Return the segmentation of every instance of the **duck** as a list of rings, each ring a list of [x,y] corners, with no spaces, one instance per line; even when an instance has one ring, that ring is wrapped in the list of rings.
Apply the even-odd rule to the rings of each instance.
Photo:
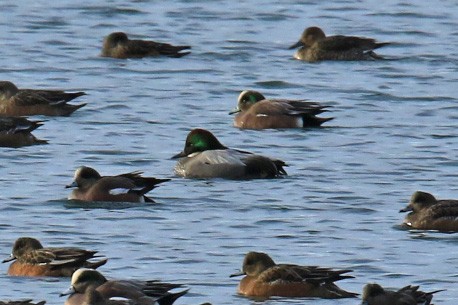
[[[300,47],[300,49],[295,53],[294,58],[305,61],[312,62],[327,60],[341,60],[345,61],[354,60],[367,60],[382,59],[384,58],[376,54],[373,50],[377,49],[390,44],[387,42],[376,42],[375,39],[363,37],[338,35],[332,36],[326,36],[323,30],[316,26],[305,28],[299,41],[288,48],[293,49]]]
[[[137,280],[108,280],[106,277],[96,270],[86,268],[82,268],[75,271],[72,276],[70,288],[60,294],[68,297],[64,305],[130,305],[134,304],[143,305],[152,305],[156,304],[163,305],[172,305],[176,299],[186,294],[189,290],[185,290],[175,293],[169,291],[183,286],[180,284],[167,283],[156,280],[145,281]]]
[[[31,121],[23,117],[0,117],[0,147],[9,147],[16,148],[26,146],[44,144],[49,143],[45,140],[42,140],[35,137],[31,132],[43,125],[43,121]]]
[[[169,57],[178,58],[190,54],[190,52],[182,52],[180,51],[191,49],[191,47],[186,45],[174,46],[170,44],[144,40],[130,40],[125,32],[113,32],[104,38],[102,53],[102,57],[108,57],[120,59],[134,58],[153,57],[163,55]]]
[[[86,103],[74,105],[67,103],[70,101],[87,93],[83,92],[67,92],[60,90],[23,89],[19,89],[15,84],[9,81],[0,81],[0,116],[15,116],[13,117],[40,115],[51,116],[68,116],[78,109],[82,108]]]
[[[325,111],[327,107],[315,102],[308,102],[301,100],[267,99],[260,92],[253,90],[244,90],[239,94],[237,108],[228,114],[238,113],[234,119],[234,127],[246,129],[292,128],[318,127],[334,118],[322,118],[315,116]]]
[[[404,219],[404,224],[410,228],[424,230],[437,230],[443,232],[458,232],[458,200],[437,200],[432,194],[421,191],[417,191],[412,194],[409,204],[404,208],[399,211],[402,212],[409,212]]]
[[[151,177],[143,177],[142,172],[138,171],[112,176],[101,176],[98,171],[90,167],[82,166],[75,170],[74,177],[74,181],[65,188],[75,188],[68,197],[69,200],[113,202],[138,202],[136,203],[155,202],[150,198],[145,195],[159,184],[171,180],[169,179],[162,179]]]
[[[46,301],[42,301],[35,303],[31,300],[33,299],[25,299],[27,300],[23,300],[11,301],[12,300],[6,301],[0,301],[0,305],[43,305],[47,302]]]
[[[371,283],[364,286],[363,290],[362,301],[362,305],[426,305],[430,305],[434,294],[444,290],[438,290],[431,292],[424,292],[419,290],[419,286],[413,286],[409,285],[402,288],[396,291],[392,290],[387,290],[378,284],[374,283]]]
[[[188,133],[183,151],[172,157],[172,159],[179,159],[174,169],[175,173],[179,176],[187,178],[214,178],[237,179],[276,178],[287,174],[283,168],[287,164],[283,161],[239,150],[229,148],[221,144],[217,138],[209,131],[201,128],[197,128],[192,130]]]
[[[338,270],[323,267],[311,266],[303,266],[292,264],[276,264],[268,254],[261,252],[257,252],[251,251],[246,254],[243,263],[242,271],[231,275],[231,277],[245,275],[241,280],[238,286],[238,293],[244,296],[260,298],[268,298],[273,296],[288,297],[311,297],[331,299],[356,297],[359,294],[346,291],[338,287],[334,282],[353,277],[345,274],[352,271],[348,269]]]
[[[11,256],[2,261],[3,263],[15,261],[9,265],[8,275],[13,276],[31,276],[70,277],[74,271],[82,267],[92,268],[95,269],[105,264],[107,259],[91,262],[88,260],[100,257],[96,255],[97,251],[88,250],[72,247],[43,247],[38,239],[30,237],[20,237],[15,241]]]

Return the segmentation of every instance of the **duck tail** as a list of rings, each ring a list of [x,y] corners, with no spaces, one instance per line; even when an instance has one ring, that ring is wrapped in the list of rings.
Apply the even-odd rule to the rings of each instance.
[[[168,293],[165,295],[156,300],[159,305],[171,305],[180,297],[186,294],[189,290],[190,289],[186,289],[186,290],[176,293]]]
[[[318,117],[314,115],[305,115],[302,117],[303,123],[303,127],[319,127],[324,123],[333,119],[335,119],[333,117],[327,118]]]
[[[95,262],[86,262],[85,267],[85,268],[96,269],[101,266],[105,264],[106,264],[108,259],[102,259],[102,260]]]

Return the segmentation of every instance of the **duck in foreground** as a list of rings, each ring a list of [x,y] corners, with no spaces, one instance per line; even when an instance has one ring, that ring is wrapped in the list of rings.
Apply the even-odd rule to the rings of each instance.
[[[68,198],[69,200],[92,201],[119,202],[137,202],[141,203],[148,202],[155,202],[144,194],[147,193],[156,187],[156,185],[171,180],[169,179],[161,179],[150,177],[143,177],[139,171],[122,174],[115,176],[101,176],[95,169],[85,166],[81,166],[75,171],[74,180],[71,184],[66,186],[66,188],[75,188]]]
[[[150,281],[130,280],[108,280],[99,272],[95,270],[82,268],[78,270],[72,275],[70,288],[60,296],[69,295],[64,305],[128,305],[132,304],[147,305],[152,305],[156,304],[163,305],[169,305],[173,304],[175,300],[187,293],[188,289],[177,293],[168,292],[173,289],[181,287],[181,284],[166,283],[155,280]],[[111,298],[118,298],[118,300],[111,300]]]
[[[41,121],[30,121],[25,118],[19,117],[0,117],[0,147],[11,147],[15,148],[32,145],[39,144],[45,144],[48,142],[45,140],[41,140],[36,138],[31,132],[39,127],[43,124]]]
[[[373,283],[371,284],[367,284],[363,289],[362,301],[362,305],[430,305],[434,293],[439,292],[444,290],[439,290],[431,292],[425,292],[418,290],[420,286],[413,286],[409,285],[402,288],[396,291],[386,290],[378,284]]]
[[[343,298],[356,297],[357,293],[348,292],[339,288],[334,282],[340,280],[353,277],[354,276],[344,275],[352,270],[337,270],[314,266],[303,266],[291,264],[276,264],[267,254],[259,252],[249,252],[245,256],[241,273],[237,273],[230,276],[246,275],[240,282],[238,288],[238,293],[247,296],[263,298],[267,298],[272,296],[291,297],[313,297],[334,299],[335,298]]]
[[[86,105],[86,104],[73,105],[66,103],[80,96],[85,95],[85,92],[67,92],[60,90],[47,90],[25,89],[19,89],[12,82],[6,81],[0,81],[0,115],[5,116],[28,116],[35,115],[58,116],[68,116],[78,109]]]
[[[334,36],[326,36],[322,29],[314,26],[305,29],[300,39],[296,44],[292,45],[289,49],[300,48],[294,55],[295,59],[311,62],[326,60],[365,60],[382,59],[382,57],[376,54],[373,50],[390,44],[388,43],[380,43],[371,38],[338,35]]]
[[[52,247],[44,248],[37,239],[29,237],[21,237],[16,240],[14,244],[11,256],[3,261],[3,263],[15,260],[10,266],[8,270],[8,275],[13,276],[43,276],[66,277],[70,277],[74,271],[82,267],[92,268],[95,269],[105,264],[108,259],[103,259],[99,261],[91,262],[87,260],[100,257],[96,255],[97,251],[86,250],[72,247]]]
[[[238,179],[273,178],[288,174],[283,168],[286,164],[280,160],[253,154],[252,153],[228,148],[220,143],[216,137],[209,131],[202,129],[193,129],[188,135],[186,139],[184,150],[171,158],[180,158],[177,163],[174,170],[177,175],[189,178],[215,178]]]
[[[267,99],[259,92],[252,90],[245,90],[239,95],[237,108],[229,114],[237,113],[234,119],[234,126],[243,129],[257,129],[280,128],[290,128],[317,127],[334,118],[322,118],[315,116],[325,111],[330,106],[324,106],[314,102],[306,102],[302,100],[287,100]]]
[[[192,48],[189,46],[174,46],[170,44],[143,40],[130,40],[126,34],[122,32],[114,32],[105,37],[103,44],[102,55],[104,57],[109,57],[121,59],[132,58],[154,57],[162,55],[177,58],[191,53],[189,52],[181,52],[182,50],[186,50]]]
[[[458,200],[438,200],[430,193],[420,191],[416,191],[411,197],[410,202],[407,207],[400,210],[400,212],[411,212],[404,218],[404,224],[414,229],[429,230],[437,230],[443,232],[458,232]]]

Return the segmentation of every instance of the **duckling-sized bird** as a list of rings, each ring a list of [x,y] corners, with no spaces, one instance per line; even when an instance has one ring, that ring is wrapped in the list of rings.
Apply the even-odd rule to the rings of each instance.
[[[252,90],[246,90],[241,92],[238,98],[238,104],[236,109],[229,114],[237,113],[234,119],[234,126],[243,129],[257,129],[280,128],[292,128],[317,127],[326,122],[334,118],[322,118],[315,116],[321,113],[327,111],[326,108],[331,107],[321,105],[315,102],[308,102],[300,100],[266,99],[260,92]]]
[[[192,48],[189,46],[174,46],[170,44],[144,40],[130,40],[125,32],[114,32],[105,37],[103,44],[102,55],[104,57],[109,57],[121,59],[134,58],[153,57],[162,55],[164,56],[178,58],[191,53],[189,52],[181,52],[182,50],[186,50]]]
[[[280,160],[258,155],[252,153],[229,148],[221,144],[215,136],[210,131],[203,129],[193,129],[188,135],[186,139],[184,150],[171,158],[179,158],[174,170],[177,175],[188,178],[215,178],[238,179],[273,178],[288,174],[283,168],[287,164]]]
[[[159,184],[171,180],[169,179],[160,179],[152,177],[145,177],[141,176],[142,172],[137,171],[113,176],[102,176],[94,169],[90,167],[82,166],[75,170],[74,180],[71,184],[66,186],[66,188],[75,188],[68,198],[69,200],[92,201],[123,202],[137,202],[141,203],[148,202],[155,202],[150,198],[145,195]]]
[[[82,267],[92,268],[95,269],[105,264],[108,259],[103,259],[99,261],[91,262],[89,260],[95,258],[100,257],[96,255],[97,251],[86,250],[73,247],[49,247],[45,248],[37,239],[29,237],[21,237],[16,240],[14,244],[11,256],[3,261],[3,263],[15,260],[9,267],[8,271],[8,275],[13,276],[42,276],[65,277],[70,277],[74,271]]]
[[[155,280],[150,281],[130,280],[108,280],[99,272],[95,270],[82,268],[78,270],[72,275],[70,288],[61,294],[61,296],[69,295],[64,305],[157,305],[172,305],[174,301],[188,292],[188,290],[184,290],[176,293],[168,292],[173,289],[181,287],[183,285],[162,282]]]
[[[238,293],[245,296],[264,298],[268,298],[272,296],[291,297],[314,297],[331,299],[356,297],[358,294],[343,290],[333,283],[336,281],[354,277],[345,274],[352,271],[347,269],[343,270],[337,270],[314,266],[303,266],[291,264],[276,264],[267,254],[260,252],[248,252],[245,256],[243,263],[242,272],[231,275],[231,277],[235,276],[244,275],[238,286]]]
[[[24,146],[34,145],[39,144],[45,144],[48,142],[45,140],[41,140],[36,138],[31,132],[44,124],[42,121],[31,121],[25,118],[21,117],[0,117],[0,147],[11,147],[16,148]]]
[[[382,287],[379,284],[373,283],[364,286],[363,290],[362,301],[362,305],[430,305],[434,294],[444,290],[438,290],[431,292],[425,292],[418,290],[420,286],[413,286],[409,285],[402,288],[396,291],[391,290],[387,290]]]
[[[67,92],[60,90],[48,90],[26,89],[18,89],[15,84],[9,81],[0,81],[0,116],[28,116],[35,115],[58,116],[68,116],[78,109],[86,105],[87,104],[72,105],[67,103],[70,101],[85,94],[84,92]]]
[[[438,200],[430,193],[420,191],[416,191],[411,197],[410,202],[407,207],[400,210],[400,212],[411,212],[404,218],[404,224],[414,229],[429,230],[437,230],[443,232],[458,232],[458,200]]]
[[[326,36],[323,30],[319,27],[313,26],[305,29],[300,39],[296,44],[292,45],[289,49],[300,48],[294,55],[295,59],[311,62],[315,62],[325,60],[365,60],[382,59],[382,57],[376,54],[373,50],[390,44],[391,43],[380,43],[371,38],[338,35],[334,36]]]

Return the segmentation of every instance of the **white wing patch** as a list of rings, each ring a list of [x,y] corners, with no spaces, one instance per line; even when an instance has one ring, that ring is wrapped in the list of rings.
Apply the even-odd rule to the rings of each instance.
[[[119,195],[128,193],[130,190],[131,189],[120,188],[116,188],[114,189],[110,189],[109,194],[112,195]]]

